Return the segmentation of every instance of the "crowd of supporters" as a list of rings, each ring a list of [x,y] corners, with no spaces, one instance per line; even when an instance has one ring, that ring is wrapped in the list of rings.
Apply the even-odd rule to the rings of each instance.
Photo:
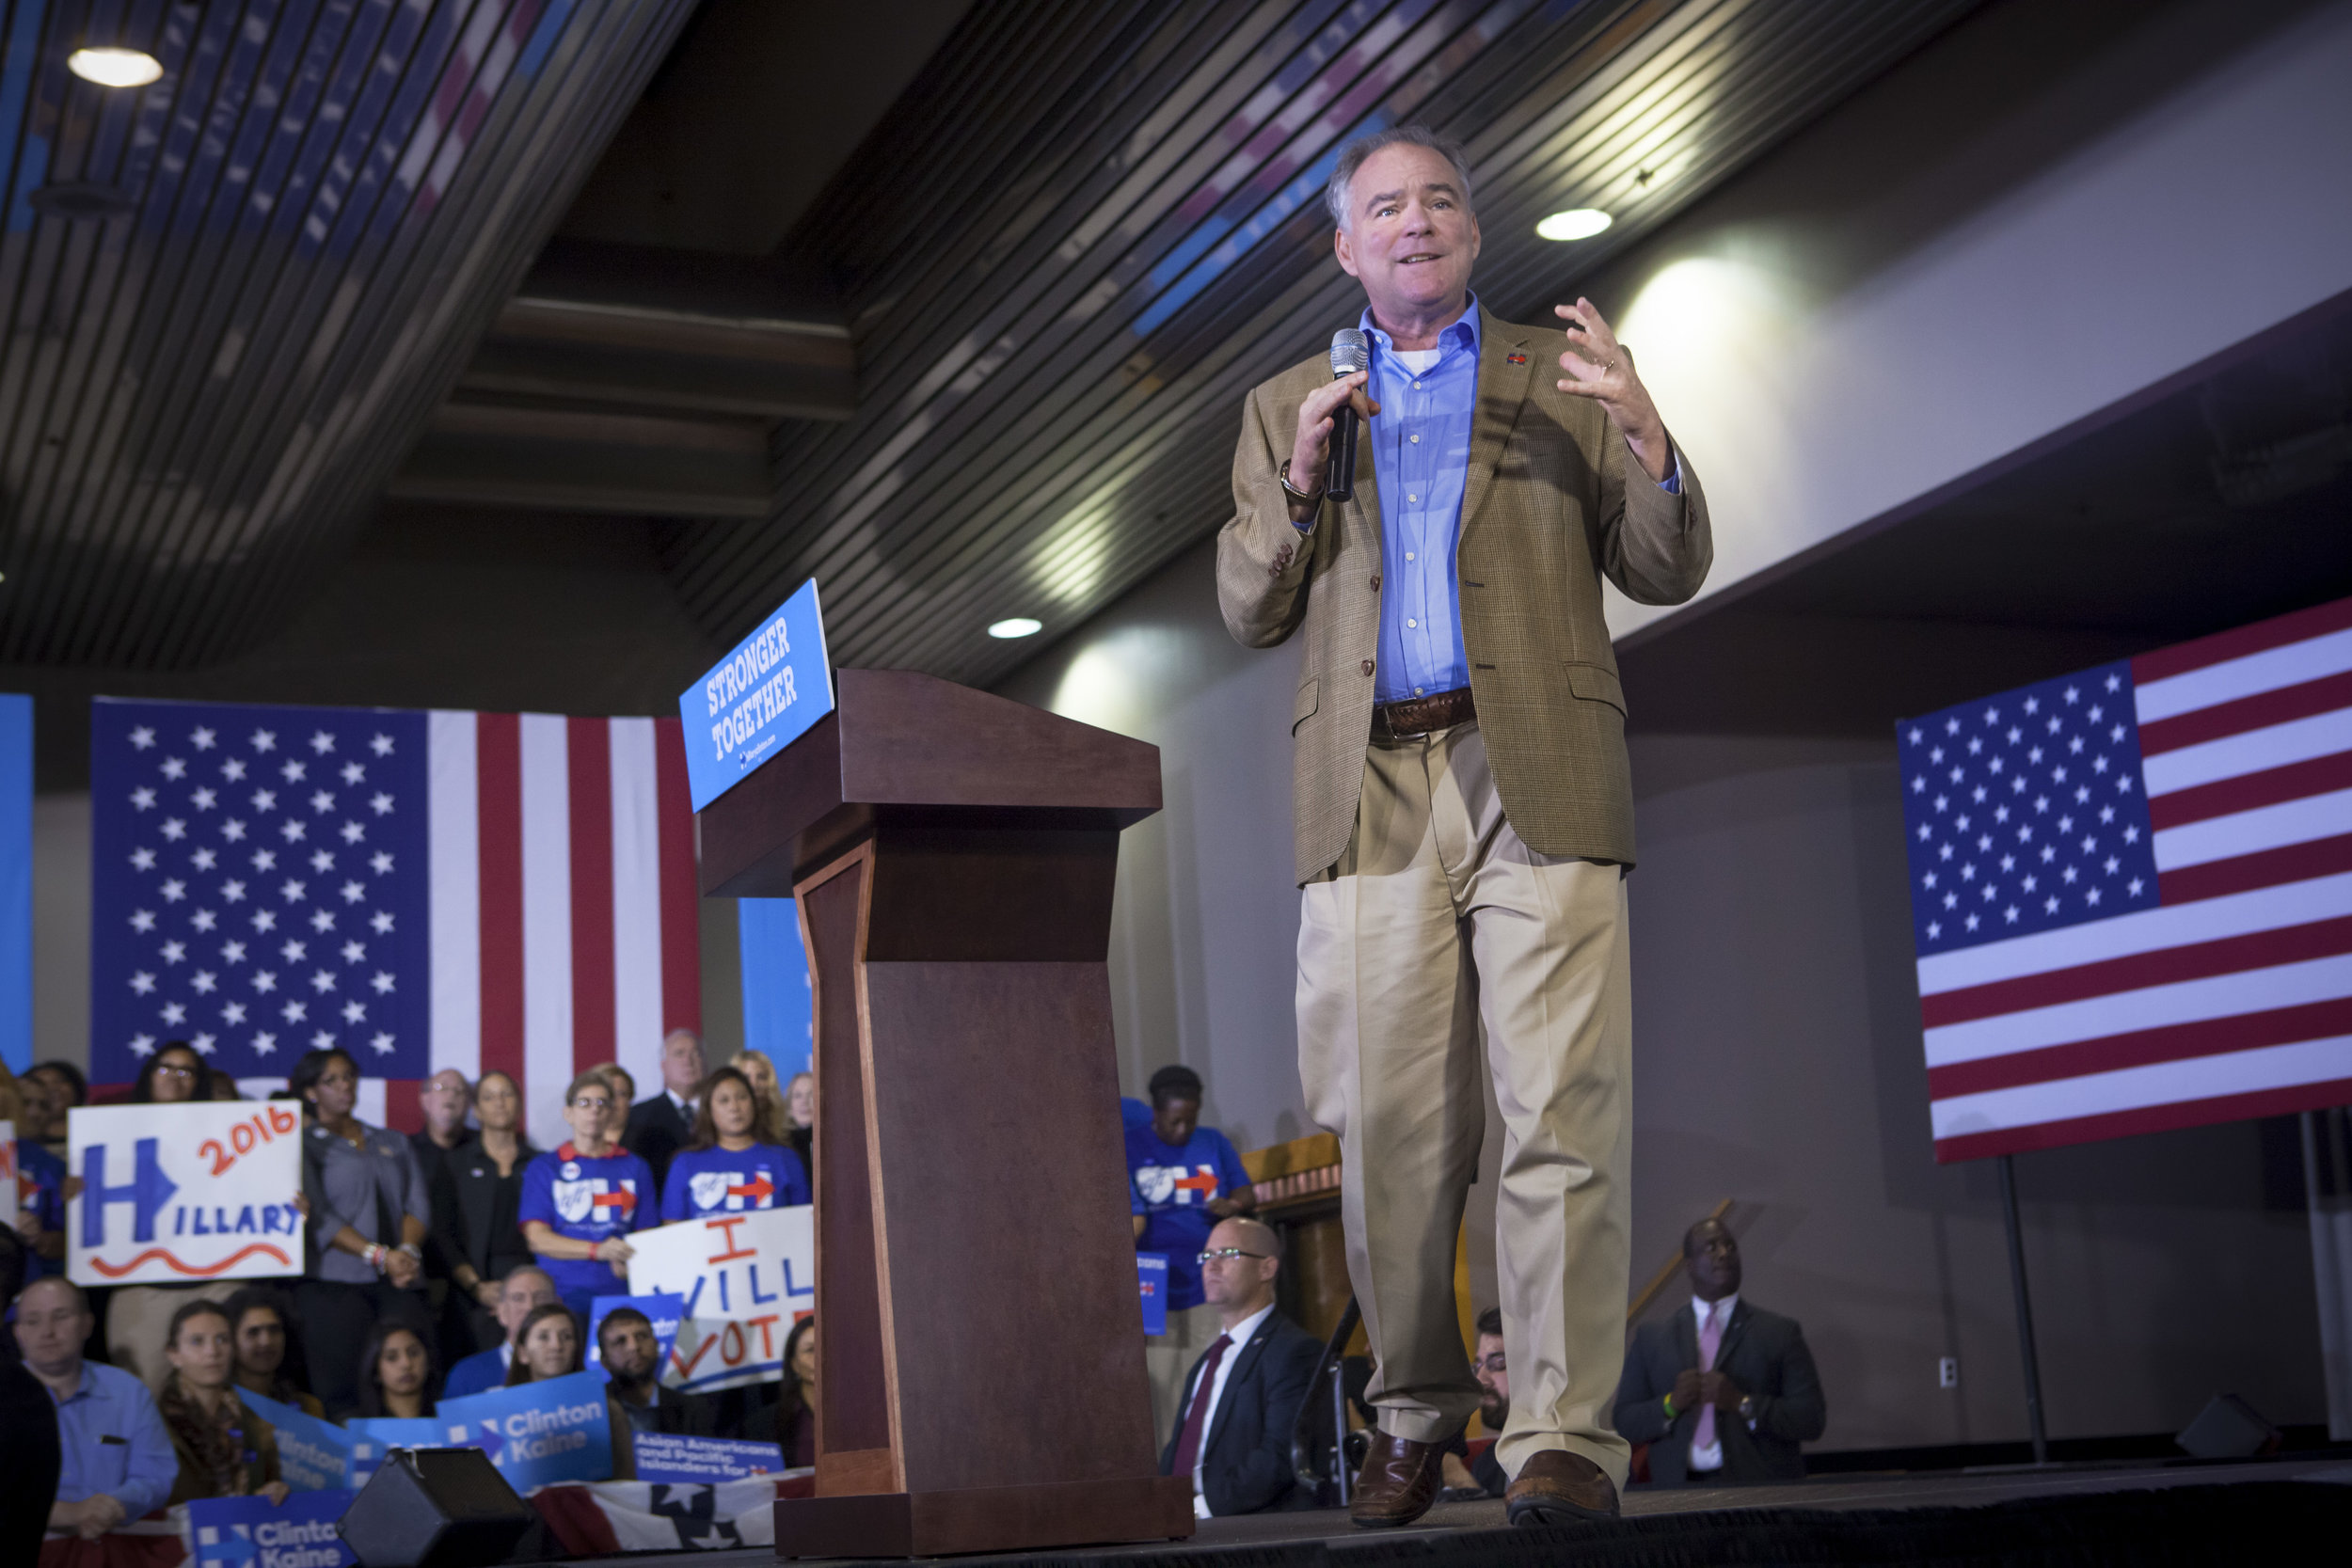
[[[565,1141],[543,1152],[524,1133],[519,1085],[495,1069],[476,1083],[444,1069],[419,1086],[421,1130],[407,1135],[358,1120],[359,1065],[339,1049],[310,1051],[294,1065],[283,1096],[301,1101],[305,1274],[296,1281],[85,1290],[63,1277],[65,1204],[79,1187],[62,1157],[69,1111],[89,1101],[88,1085],[71,1064],[49,1062],[13,1078],[0,1067],[0,1118],[15,1122],[20,1199],[12,1227],[0,1227],[0,1311],[12,1303],[12,1332],[0,1338],[0,1464],[35,1489],[0,1489],[0,1553],[18,1524],[91,1538],[168,1503],[211,1497],[285,1494],[273,1431],[244,1399],[251,1395],[326,1418],[430,1416],[437,1401],[581,1370],[591,1301],[627,1293],[631,1235],[672,1220],[809,1202],[812,1108],[805,1074],[786,1085],[756,1051],[710,1070],[699,1037],[680,1030],[662,1042],[660,1088],[647,1099],[617,1063],[582,1072],[564,1091]],[[814,1319],[794,1327],[781,1382],[693,1397],[660,1386],[655,1329],[643,1313],[624,1307],[603,1316],[597,1348],[610,1383],[616,1476],[630,1476],[629,1434],[650,1431],[777,1441],[789,1465],[813,1463]],[[188,1043],[171,1041],[148,1055],[128,1099],[140,1104],[242,1098]]]

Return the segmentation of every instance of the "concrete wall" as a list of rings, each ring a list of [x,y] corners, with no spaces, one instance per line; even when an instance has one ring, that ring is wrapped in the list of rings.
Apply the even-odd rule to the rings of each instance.
[[[1621,328],[1677,438],[1704,476],[1719,531],[1712,596],[2090,417],[2352,286],[2352,203],[2338,198],[2352,151],[2352,3],[2203,0],[2017,0],[1991,5],[1581,286]],[[1620,636],[1673,613],[1611,593],[1611,624]]]

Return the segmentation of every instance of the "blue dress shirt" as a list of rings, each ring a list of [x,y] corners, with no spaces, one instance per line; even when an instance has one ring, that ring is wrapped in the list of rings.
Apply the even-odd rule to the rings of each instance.
[[[176,1481],[179,1466],[167,1428],[151,1395],[135,1375],[111,1366],[85,1361],[78,1389],[56,1405],[62,1463],[56,1501],[76,1502],[100,1494],[111,1496],[123,1507],[126,1518],[137,1518],[165,1504]]]
[[[1463,316],[1439,333],[1437,362],[1417,373],[1399,358],[1391,337],[1376,325],[1368,307],[1359,322],[1371,344],[1368,393],[1382,410],[1359,435],[1371,447],[1379,499],[1382,570],[1375,701],[1386,703],[1467,687],[1470,678],[1462,639],[1455,558],[1475,412],[1481,340],[1479,307],[1473,294]],[[1662,489],[1680,494],[1679,456]]]

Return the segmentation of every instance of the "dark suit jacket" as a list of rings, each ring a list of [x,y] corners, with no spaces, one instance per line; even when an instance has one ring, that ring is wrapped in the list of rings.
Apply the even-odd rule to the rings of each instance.
[[[483,1277],[496,1277],[489,1261],[495,1236],[491,1218],[499,1180],[496,1164],[475,1146],[464,1146],[454,1155],[441,1159],[437,1171],[430,1171],[437,1243],[452,1272],[462,1259]],[[517,1180],[539,1151],[520,1138],[512,1180]]]
[[[32,1564],[40,1557],[49,1509],[57,1492],[61,1467],[61,1445],[56,1405],[44,1386],[15,1358],[12,1334],[8,1356],[0,1359],[0,1473],[8,1477],[8,1485],[0,1490],[0,1560]]]
[[[1805,1474],[1799,1444],[1820,1437],[1826,1419],[1824,1397],[1813,1360],[1795,1320],[1755,1307],[1743,1297],[1736,1304],[1719,1350],[1715,1368],[1753,1400],[1754,1430],[1734,1413],[1719,1411],[1716,1429],[1724,1452],[1721,1481],[1733,1485],[1800,1479]],[[1666,1320],[1643,1323],[1628,1354],[1614,1409],[1615,1429],[1632,1444],[1649,1444],[1649,1474],[1660,1484],[1686,1483],[1690,1446],[1699,1412],[1681,1408],[1669,1424],[1662,1405],[1681,1370],[1699,1368],[1697,1323],[1687,1304]]]
[[[689,1395],[657,1385],[652,1431],[666,1435],[718,1436],[713,1412],[708,1401],[702,1396]],[[608,1411],[615,1480],[636,1480],[633,1446],[635,1428],[617,1397],[608,1388]]]
[[[623,1146],[646,1161],[652,1171],[658,1192],[665,1180],[672,1157],[691,1139],[691,1123],[664,1092],[659,1092],[632,1106],[622,1140]]]
[[[453,1201],[454,1190],[447,1182],[444,1168],[452,1157],[467,1153],[477,1135],[469,1130],[453,1150],[445,1150],[421,1130],[407,1135],[426,1181],[432,1212],[424,1250],[428,1277],[446,1279],[458,1258],[447,1248],[447,1240],[453,1228],[454,1215],[445,1210],[445,1203]]]
[[[1201,1490],[1213,1515],[1314,1507],[1313,1498],[1296,1487],[1291,1448],[1293,1430],[1322,1350],[1321,1344],[1277,1311],[1264,1318],[1246,1344],[1227,1353],[1236,1357],[1203,1439]],[[1160,1456],[1161,1474],[1170,1474],[1184,1421],[1207,1358],[1205,1353],[1188,1372],[1177,1422]]]

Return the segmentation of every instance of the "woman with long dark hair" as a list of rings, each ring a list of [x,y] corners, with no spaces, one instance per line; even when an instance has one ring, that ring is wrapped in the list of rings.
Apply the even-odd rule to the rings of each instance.
[[[181,1466],[169,1501],[175,1504],[197,1498],[262,1496],[282,1504],[290,1489],[278,1474],[278,1456],[273,1430],[242,1403],[236,1388],[233,1323],[221,1304],[199,1299],[179,1307],[169,1324],[167,1354],[172,1369],[156,1402]]]
[[[475,1109],[480,1128],[478,1139],[443,1158],[434,1180],[444,1185],[431,1207],[444,1221],[437,1240],[443,1256],[449,1259],[455,1291],[463,1293],[466,1321],[476,1349],[488,1349],[505,1341],[505,1331],[496,1319],[501,1283],[511,1271],[532,1261],[522,1235],[518,1213],[524,1171],[538,1153],[521,1131],[522,1100],[518,1086],[507,1073],[494,1069],[485,1072],[475,1089]]]
[[[663,1185],[660,1217],[671,1223],[720,1213],[808,1204],[810,1189],[805,1169],[793,1150],[757,1138],[758,1101],[749,1078],[733,1067],[722,1067],[711,1073],[699,1087],[697,1111],[690,1142],[673,1159]]]
[[[107,1291],[104,1307],[104,1339],[109,1362],[139,1377],[151,1390],[159,1393],[171,1370],[165,1350],[170,1322],[179,1307],[194,1299],[222,1299],[234,1289],[225,1285],[118,1286]],[[201,1053],[185,1040],[166,1040],[143,1059],[132,1089],[132,1102],[141,1104],[176,1104],[210,1099],[213,1075]]]
[[[289,1364],[298,1370],[304,1365],[296,1341],[293,1310],[287,1296],[273,1287],[256,1285],[238,1290],[223,1306],[232,1324],[235,1351],[235,1381],[240,1389],[298,1409],[314,1418],[324,1418],[324,1406],[287,1372]]]
[[[567,1307],[557,1302],[533,1308],[523,1322],[516,1337],[516,1347],[504,1386],[516,1386],[583,1370],[582,1346],[578,1323]]]
[[[353,1115],[360,1078],[356,1061],[338,1048],[307,1052],[292,1077],[313,1113],[302,1141],[310,1268],[296,1296],[303,1322],[311,1390],[338,1417],[355,1404],[360,1347],[379,1317],[425,1317],[421,1253],[431,1216],[423,1173],[406,1138],[394,1131],[368,1127]]]
[[[441,1380],[427,1333],[419,1318],[393,1317],[376,1322],[364,1341],[355,1379],[358,1389],[355,1415],[361,1418],[421,1418],[430,1416],[439,1395]]]
[[[813,1314],[796,1323],[787,1337],[779,1396],[775,1402],[750,1413],[742,1435],[751,1440],[776,1442],[782,1449],[786,1465],[791,1469],[814,1465],[815,1405],[818,1391],[817,1323]]]

